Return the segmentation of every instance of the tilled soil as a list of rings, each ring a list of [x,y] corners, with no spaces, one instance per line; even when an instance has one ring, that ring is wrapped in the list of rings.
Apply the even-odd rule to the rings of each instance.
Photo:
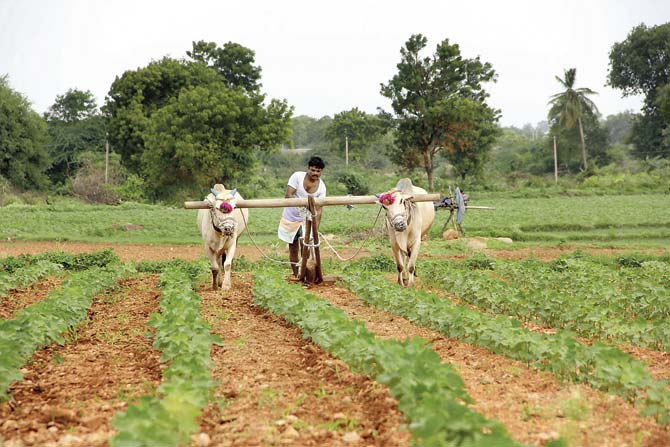
[[[71,333],[66,335],[66,344],[62,346],[55,344],[36,353],[22,369],[25,378],[11,387],[11,399],[0,406],[0,435],[7,440],[6,445],[65,446],[105,446],[112,431],[110,421],[117,411],[125,409],[129,401],[150,392],[160,384],[161,372],[158,352],[151,346],[151,339],[145,336],[149,315],[158,309],[159,295],[156,275],[123,281],[118,289],[95,297],[89,312],[89,320]]]
[[[193,437],[192,445],[230,446],[285,445],[409,446],[409,435],[404,420],[387,389],[358,374],[352,373],[344,364],[302,338],[300,331],[252,304],[252,275],[233,273],[233,290],[225,293],[201,286],[202,314],[223,341],[223,346],[213,346],[214,378],[217,384],[211,405],[204,410],[199,433]],[[159,355],[146,335],[148,315],[157,310],[160,294],[155,274],[124,281],[118,290],[96,297],[89,313],[90,321],[68,336],[68,344],[39,350],[23,369],[26,378],[11,387],[11,400],[0,405],[0,436],[9,441],[5,445],[104,446],[112,434],[111,419],[137,397],[154,391],[161,379]],[[366,323],[369,329],[386,339],[420,336],[430,341],[438,354],[458,369],[471,396],[476,400],[475,409],[488,417],[501,421],[516,440],[539,446],[560,435],[568,439],[571,446],[670,446],[669,431],[639,414],[638,410],[618,397],[606,395],[588,387],[561,383],[550,374],[532,369],[520,363],[414,325],[400,317],[369,308],[342,287],[321,285],[311,290]],[[19,242],[0,244],[0,257],[47,251],[88,252],[110,247],[125,261],[151,259],[196,259],[202,257],[201,246],[170,246]],[[60,281],[50,279],[25,289],[11,292],[9,304],[0,307],[0,315],[7,319],[20,308],[44,298]],[[669,377],[666,356],[637,352],[637,356],[652,360],[655,375]],[[260,256],[254,247],[243,247],[237,252],[254,261]]]
[[[347,312],[352,317],[363,321],[369,329],[382,338],[403,339],[407,337],[421,337],[431,342],[434,349],[444,361],[454,365],[466,384],[467,391],[476,401],[473,407],[488,418],[495,419],[503,423],[515,439],[535,445],[541,445],[552,439],[563,436],[576,446],[670,446],[670,433],[651,419],[640,415],[638,410],[620,398],[596,391],[586,386],[562,383],[549,373],[529,368],[523,363],[506,358],[481,348],[446,337],[435,331],[416,326],[404,318],[366,306],[362,301],[345,289],[337,286],[321,286],[312,289],[315,294]]]
[[[37,282],[30,285],[24,288],[9,291],[6,296],[0,296],[0,318],[5,319],[13,318],[14,314],[21,309],[44,299],[51,290],[62,282],[62,278],[52,278],[50,277],[41,279]]]
[[[253,305],[251,274],[234,275],[234,290],[227,293],[216,292],[204,287],[198,292],[203,299],[202,313],[224,342],[224,346],[215,348],[212,357],[215,364],[215,378],[218,384],[215,394],[217,403],[207,408],[200,427],[217,446],[248,446],[290,444],[305,446],[375,445],[380,446],[409,446],[409,434],[403,426],[404,421],[386,387],[380,386],[366,377],[350,372],[347,366],[304,339],[298,329],[288,325],[281,319]]]

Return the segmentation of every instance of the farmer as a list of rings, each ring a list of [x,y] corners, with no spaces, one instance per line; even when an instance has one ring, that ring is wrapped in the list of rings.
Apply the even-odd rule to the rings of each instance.
[[[297,171],[292,174],[288,181],[285,198],[305,198],[311,195],[317,198],[326,196],[326,185],[321,179],[322,172],[325,166],[324,160],[317,156],[312,156],[308,162],[308,172]],[[306,218],[309,214],[306,208],[300,207],[287,207],[283,210],[278,229],[278,238],[289,244],[289,257],[293,274],[297,279],[298,275],[298,265],[300,244],[299,239],[304,232],[303,228]],[[316,212],[315,222],[317,226],[321,219],[321,215],[322,207],[317,207]]]

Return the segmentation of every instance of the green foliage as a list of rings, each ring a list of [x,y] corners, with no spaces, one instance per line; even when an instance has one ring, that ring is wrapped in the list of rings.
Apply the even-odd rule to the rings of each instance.
[[[47,298],[19,311],[13,319],[0,321],[0,398],[7,397],[6,393],[11,383],[22,379],[21,367],[38,348],[49,345],[54,342],[63,344],[65,340],[62,334],[71,329],[87,318],[87,312],[94,296],[114,286],[118,280],[131,274],[131,270],[119,264],[105,269],[94,268],[72,274],[60,287],[51,292]]]
[[[368,195],[370,192],[370,188],[366,178],[362,173],[352,170],[343,170],[335,173],[334,177],[337,182],[342,184],[347,194],[358,195]]]
[[[129,406],[126,412],[118,414],[111,423],[119,433],[109,440],[112,446],[170,446],[187,445],[190,435],[198,430],[198,418],[209,399],[210,392],[216,383],[212,380],[210,351],[213,343],[221,343],[220,337],[211,335],[209,324],[200,317],[200,297],[193,291],[190,273],[172,265],[162,273],[160,284],[163,289],[159,313],[153,313],[148,324],[156,328],[153,345],[161,352],[161,361],[168,365],[163,371],[163,382],[157,391],[158,396],[144,396],[137,403]]]
[[[45,172],[51,164],[45,145],[46,126],[44,121],[37,113],[32,110],[30,102],[21,94],[15,91],[10,87],[7,76],[0,76],[0,148],[2,148],[2,155],[0,159],[0,176],[6,179],[17,188],[26,189],[44,189],[49,182]]]
[[[667,137],[669,130],[667,114],[670,113],[669,103],[664,100],[670,81],[667,66],[670,59],[670,22],[650,27],[640,24],[632,29],[625,40],[614,44],[609,54],[610,64],[608,76],[608,84],[615,88],[621,89],[624,96],[643,94],[645,97],[642,115],[634,122],[631,141],[636,146],[636,153],[639,157],[654,156],[670,157],[670,138]]]
[[[112,249],[104,249],[88,253],[72,253],[49,251],[36,255],[23,254],[16,257],[8,257],[0,259],[0,272],[14,273],[16,270],[46,262],[60,265],[65,270],[81,271],[96,267],[105,267],[111,264],[119,263],[120,259]]]
[[[409,169],[420,167],[426,171],[430,189],[433,189],[434,156],[445,149],[448,153],[447,158],[451,161],[461,178],[478,173],[499,131],[497,126],[498,112],[486,104],[488,94],[481,85],[495,80],[495,72],[489,63],[482,63],[479,58],[465,59],[461,56],[459,46],[446,39],[439,44],[432,56],[423,58],[418,54],[427,46],[427,39],[420,34],[411,36],[401,51],[401,62],[397,65],[398,73],[386,84],[381,86],[381,94],[391,100],[397,126],[396,146],[390,155],[396,164]]]
[[[381,254],[363,257],[359,260],[346,266],[344,271],[369,271],[392,272],[396,272],[397,268],[394,260],[389,256]]]
[[[250,97],[238,90],[226,89],[219,83],[182,90],[176,100],[152,114],[145,134],[145,148],[141,158],[147,185],[151,187],[155,196],[163,198],[174,196],[177,191],[184,190],[194,193],[205,191],[215,183],[233,184],[244,177],[255,163],[255,149],[271,150],[288,137],[288,117],[291,111],[285,102],[273,101],[266,110],[262,106],[260,96]]]
[[[644,404],[647,412],[657,417],[661,423],[669,422],[669,411],[668,400],[664,398],[670,391],[668,381],[654,380],[645,364],[626,353],[597,341],[590,345],[580,343],[567,331],[558,331],[554,336],[533,332],[523,327],[518,320],[506,316],[504,310],[494,309],[495,318],[463,305],[457,305],[448,300],[424,291],[397,287],[384,278],[368,273],[350,274],[345,277],[346,286],[367,303],[373,306],[402,316],[417,324],[439,331],[446,335],[486,348],[496,353],[531,364],[578,383],[586,383],[594,388],[622,396],[630,401]],[[438,285],[466,300],[463,287],[469,288],[467,295],[476,300],[486,290],[481,281],[454,281],[455,270],[452,265],[424,263],[423,271]],[[487,274],[480,270],[460,270],[471,276]],[[500,306],[506,302],[501,294]]]
[[[475,254],[466,260],[466,264],[470,269],[475,270],[495,270],[495,260],[484,255],[480,254]]]
[[[332,122],[326,130],[325,136],[329,141],[333,152],[337,153],[343,158],[345,158],[345,136],[348,140],[349,155],[349,160],[361,162],[368,159],[368,152],[370,148],[387,130],[390,123],[386,120],[379,116],[370,115],[362,111],[355,107],[348,111],[344,111],[334,115]]]
[[[259,91],[260,68],[253,66],[253,52],[239,45],[230,42],[218,49],[214,43],[193,42],[193,50],[187,54],[194,60],[177,60],[166,58],[134,71],[128,71],[113,83],[105,108],[109,118],[109,137],[113,148],[121,154],[124,166],[144,179],[144,187],[151,198],[169,199],[180,198],[207,190],[216,182],[227,184],[243,179],[253,170],[259,152],[276,150],[281,143],[287,141],[290,133],[290,117],[293,109],[284,101],[272,100],[265,106],[265,97]]]
[[[391,393],[398,401],[398,405],[409,421],[409,427],[415,444],[427,446],[511,446],[518,445],[509,438],[504,428],[500,424],[488,420],[464,404],[473,401],[464,389],[462,380],[449,364],[442,363],[438,355],[421,339],[409,339],[403,342],[377,339],[360,321],[350,320],[344,312],[311,295],[299,286],[287,284],[279,274],[267,270],[262,273],[258,273],[254,282],[254,302],[298,326],[306,337],[345,362],[355,371],[369,375],[379,382],[388,386]]]
[[[575,67],[564,71],[564,78],[560,78],[556,75],[556,80],[560,83],[565,90],[559,93],[552,95],[550,102],[551,107],[549,111],[548,116],[555,133],[558,128],[563,127],[567,129],[572,129],[576,123],[579,131],[582,153],[582,167],[585,171],[588,167],[584,125],[585,117],[596,115],[598,110],[595,104],[588,96],[597,93],[588,88],[575,88],[576,71]]]
[[[261,67],[253,65],[255,56],[253,51],[239,44],[232,42],[225,43],[223,47],[219,47],[213,42],[202,41],[192,42],[192,51],[187,51],[187,55],[195,61],[202,62],[219,73],[227,87],[232,89],[241,88],[248,92],[256,92],[260,89]]]
[[[35,264],[25,266],[9,271],[0,270],[0,300],[10,290],[24,287],[35,282],[41,278],[54,275],[59,275],[62,271],[62,267],[58,264],[53,263],[45,260],[38,260]]]
[[[98,111],[94,96],[89,90],[85,92],[77,89],[70,89],[63,95],[58,95],[54,103],[44,115],[48,126],[47,130],[49,138],[48,149],[53,162],[48,172],[50,179],[55,183],[63,184],[67,179],[75,174],[80,165],[79,155],[87,151],[100,152],[104,150],[106,129],[104,119]]]
[[[332,122],[332,117],[326,116],[317,119],[304,115],[292,117],[292,148],[313,148],[324,145],[326,141],[326,129],[329,128]]]

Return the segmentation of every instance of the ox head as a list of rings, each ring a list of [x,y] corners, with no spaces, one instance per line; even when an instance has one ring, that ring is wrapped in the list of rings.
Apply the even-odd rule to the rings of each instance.
[[[412,205],[411,199],[413,198],[413,195],[400,191],[397,189],[393,189],[382,194],[377,194],[378,202],[385,210],[387,219],[389,223],[396,231],[401,232],[406,230],[409,224],[409,210]]]
[[[211,207],[210,212],[213,225],[219,229],[224,236],[233,236],[237,222],[232,213],[235,208],[237,189],[230,190],[226,190],[223,185],[217,184],[211,189],[211,193],[208,197]]]

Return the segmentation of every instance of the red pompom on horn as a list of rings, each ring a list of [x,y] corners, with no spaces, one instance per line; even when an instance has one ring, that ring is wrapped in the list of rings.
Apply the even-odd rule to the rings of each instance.
[[[224,201],[219,205],[219,209],[226,214],[232,212],[234,208],[233,207],[230,203]]]
[[[394,203],[394,196],[390,193],[385,193],[380,196],[378,201],[383,205],[388,206]]]

